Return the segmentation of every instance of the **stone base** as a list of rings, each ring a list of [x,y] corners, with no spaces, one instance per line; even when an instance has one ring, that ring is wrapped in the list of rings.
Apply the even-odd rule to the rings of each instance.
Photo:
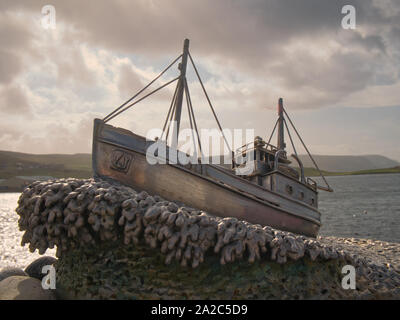
[[[342,270],[344,263],[336,260],[326,261],[312,261],[307,258],[282,264],[270,261],[258,261],[252,264],[245,261],[238,261],[232,264],[221,265],[217,256],[210,254],[200,266],[195,269],[183,267],[178,263],[174,262],[167,266],[164,262],[165,258],[158,250],[151,249],[144,245],[125,245],[117,242],[72,250],[63,254],[56,264],[57,274],[57,286],[62,298],[73,299],[344,299],[375,298],[361,282],[358,290],[345,290],[341,288]]]

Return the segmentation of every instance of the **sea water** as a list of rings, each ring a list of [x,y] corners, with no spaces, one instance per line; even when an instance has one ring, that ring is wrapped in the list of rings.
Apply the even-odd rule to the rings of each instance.
[[[319,191],[319,207],[321,214],[322,226],[320,230],[320,235],[344,237],[367,238],[392,242],[400,242],[400,174],[373,174],[369,175],[333,176],[326,177],[328,182],[335,191],[331,193],[323,191]],[[316,179],[319,184],[323,184],[322,179]]]

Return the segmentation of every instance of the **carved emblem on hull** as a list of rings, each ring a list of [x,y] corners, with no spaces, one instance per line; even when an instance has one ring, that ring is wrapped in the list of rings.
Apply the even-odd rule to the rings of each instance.
[[[111,167],[112,169],[126,173],[128,171],[132,161],[132,155],[122,150],[116,149],[111,154]]]

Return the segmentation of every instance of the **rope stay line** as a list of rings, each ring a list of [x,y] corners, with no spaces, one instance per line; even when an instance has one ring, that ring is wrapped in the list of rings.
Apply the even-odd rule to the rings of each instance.
[[[192,139],[194,148],[194,155],[197,159],[198,156],[197,154],[196,141],[194,135],[194,131],[192,117],[190,106],[189,97],[189,95],[186,89],[186,79],[185,77],[184,84],[184,92],[186,100],[187,109],[190,123]],[[197,135],[197,129],[196,131],[196,137]]]
[[[192,58],[192,57],[189,51],[189,57],[192,65],[194,69],[198,79],[200,83],[204,93],[207,99],[209,105],[211,109],[218,126],[227,146],[229,150],[232,155],[232,162],[234,162],[234,159],[232,150],[227,140],[223,131],[220,123],[213,107],[200,76]]]
[[[298,156],[298,155],[293,141],[291,135],[289,128],[285,119],[283,119],[284,124],[290,139],[291,144],[293,149],[296,156],[297,158]]]
[[[160,139],[162,140],[168,121],[169,117],[170,119],[171,110],[173,114],[175,109],[176,108],[173,108],[175,104],[176,97],[178,89],[178,86],[176,86],[172,100],[169,108],[168,113],[163,126],[162,133]],[[180,81],[179,79],[178,82]]]
[[[117,112],[122,108],[128,103],[134,99],[140,94],[144,91],[157,80],[173,65],[181,58],[182,54],[181,54],[172,62],[155,78],[143,88],[133,96],[105,117],[104,116],[103,120],[105,123],[109,121],[111,116]]]
[[[199,148],[202,158],[204,158],[204,153],[203,155],[202,148],[200,138],[196,121],[192,104],[189,89],[188,84],[186,78],[185,78],[184,82],[185,94],[187,95],[189,103],[190,111],[190,112],[192,116],[195,129],[198,142]],[[194,142],[195,144],[195,141]]]
[[[305,183],[305,178],[303,165],[298,156],[290,131],[285,118],[283,118],[284,125],[289,136],[292,147],[294,151],[294,155],[293,153],[292,155],[298,163],[300,168],[301,182]]]
[[[272,138],[278,123],[279,119],[277,119],[274,126],[268,141],[267,144],[268,146],[270,143]]]
[[[298,137],[306,151],[308,155],[312,161],[315,167],[318,171],[320,175],[324,181],[327,187],[327,188],[322,187],[318,187],[326,191],[330,192],[334,191],[333,190],[328,183],[318,166],[308,149],[305,144],[297,130],[286,111],[284,107],[283,110],[284,114],[285,114]]]
[[[105,123],[109,121],[125,111],[146,98],[151,95],[165,87],[179,79],[180,78],[179,76],[171,80],[154,90],[149,93],[138,100],[137,100],[116,113],[108,118],[108,119],[104,121]]]
[[[169,133],[171,125],[171,122],[173,118],[176,108],[176,103],[174,102],[173,108],[172,112],[170,116],[167,130],[165,139],[166,143],[168,141]]]

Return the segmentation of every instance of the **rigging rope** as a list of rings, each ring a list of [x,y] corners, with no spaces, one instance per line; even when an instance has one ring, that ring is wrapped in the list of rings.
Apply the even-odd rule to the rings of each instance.
[[[111,116],[106,120],[104,121],[105,123],[109,121],[120,114],[128,109],[139,102],[143,100],[154,93],[167,86],[180,78],[180,76],[177,77],[169,81],[151,92],[127,106],[118,112]]]
[[[291,136],[290,131],[287,124],[285,119],[283,119],[284,124],[285,126],[290,139],[292,147],[293,147],[295,155],[296,155],[296,157],[298,156],[297,153],[294,143]]]
[[[176,103],[174,103],[174,105],[169,121],[169,123],[166,134],[165,141],[168,141],[169,133],[171,125],[171,122],[176,109]]]
[[[178,84],[175,89],[174,93],[169,109],[167,116],[165,120],[165,122],[163,126],[162,133],[160,138],[161,140],[163,136],[165,131],[168,120],[170,117],[171,111],[172,109],[175,110],[175,108],[173,108],[175,102],[179,84],[180,79],[179,81],[178,79]]]
[[[310,158],[315,166],[315,167],[319,172],[320,175],[324,181],[328,188],[326,191],[332,192],[333,190],[329,185],[327,181],[312,156],[302,139],[296,128],[290,118],[285,109],[284,107],[283,110],[291,125],[295,131],[302,144]]]
[[[113,114],[114,114],[118,111],[128,103],[138,96],[141,93],[145,90],[158,79],[173,65],[174,65],[179,58],[181,58],[182,54],[181,54],[172,62],[155,78],[148,84],[133,96],[105,117],[104,116],[103,120],[105,123],[114,118]]]
[[[185,79],[185,85],[184,90],[186,101],[186,102],[188,113],[190,124],[192,137],[193,141],[194,151],[194,155],[198,158],[196,145],[196,141],[194,137],[192,116],[190,106],[189,99],[189,95],[187,91],[186,90],[186,77]],[[197,129],[196,131],[196,136],[197,134]]]
[[[202,150],[200,138],[198,131],[198,129],[194,114],[194,111],[192,105],[189,89],[186,78],[185,77],[184,84],[185,92],[188,98],[190,108],[193,119],[194,125],[199,146],[199,149],[203,159],[204,156]]]
[[[207,99],[209,105],[211,109],[218,126],[221,132],[227,146],[231,154],[233,155],[232,149],[231,148],[226,138],[219,121],[211,102],[204,86],[197,69],[195,65],[191,55],[189,51],[189,57],[192,65],[194,69],[198,79],[200,83],[204,93]],[[234,159],[232,156],[232,161],[233,163]]]
[[[269,145],[274,133],[278,123],[279,119],[277,119],[277,121],[275,123],[274,127],[272,131],[269,139],[267,143],[267,145]]]

